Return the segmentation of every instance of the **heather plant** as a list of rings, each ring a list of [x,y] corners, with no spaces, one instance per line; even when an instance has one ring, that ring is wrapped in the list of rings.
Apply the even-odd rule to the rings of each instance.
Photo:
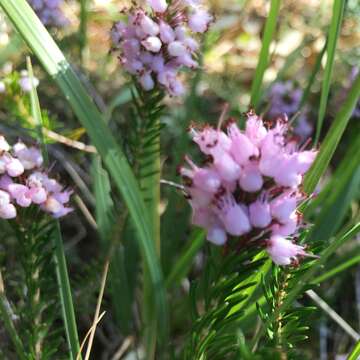
[[[359,219],[360,151],[359,124],[356,117],[360,93],[360,76],[354,69],[359,57],[349,42],[358,39],[358,6],[351,1],[327,0],[324,7],[315,0],[290,3],[277,0],[226,2],[193,0],[99,1],[84,0],[65,3],[71,18],[65,20],[62,1],[0,0],[0,7],[12,31],[0,60],[0,357],[7,359],[305,359],[346,357],[351,360],[360,357],[360,338],[357,318],[359,298]],[[56,29],[57,43],[45,28]]]

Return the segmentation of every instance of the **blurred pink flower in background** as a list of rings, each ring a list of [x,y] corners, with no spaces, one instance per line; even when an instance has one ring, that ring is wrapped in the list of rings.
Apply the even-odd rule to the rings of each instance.
[[[111,37],[114,51],[119,52],[119,59],[124,69],[130,74],[136,77],[144,91],[150,91],[158,85],[167,91],[170,96],[181,96],[185,90],[178,77],[178,73],[181,68],[195,68],[199,66],[196,59],[199,46],[198,42],[193,36],[197,33],[204,33],[207,29],[213,18],[198,1],[194,2],[177,0],[168,5],[164,0],[148,0],[147,2],[151,9],[150,13],[142,8],[134,8],[130,10],[127,23],[121,21],[116,23],[111,30]]]

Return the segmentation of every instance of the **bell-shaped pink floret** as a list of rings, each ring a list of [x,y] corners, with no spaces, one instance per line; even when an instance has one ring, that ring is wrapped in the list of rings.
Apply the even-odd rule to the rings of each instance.
[[[142,17],[141,15],[140,24],[141,28],[146,34],[152,36],[157,36],[155,35],[159,34],[159,25],[149,17],[147,15],[143,15]]]
[[[182,42],[187,48],[190,52],[194,52],[198,50],[199,50],[199,43],[193,38],[188,36],[182,40]]]
[[[311,151],[313,150],[309,151],[302,151],[297,154],[297,160],[298,170],[299,174],[303,175],[304,174],[307,172],[314,161],[317,154],[317,151]]]
[[[271,207],[271,212],[272,216],[276,218],[280,222],[284,223],[288,221],[291,215],[295,210],[297,206],[298,199],[295,193],[293,192],[287,192],[283,194],[272,200],[270,205]]]
[[[0,189],[8,191],[8,186],[11,184],[13,184],[13,181],[11,177],[7,175],[4,175],[0,177]]]
[[[5,155],[3,158],[4,158],[5,164],[5,168],[8,175],[12,177],[16,177],[19,176],[24,173],[24,167],[20,160],[16,158],[14,158],[10,156]]]
[[[272,229],[273,234],[275,234],[283,236],[288,236],[293,235],[296,231],[298,227],[298,217],[296,213],[297,212],[293,212],[287,221],[283,223],[279,223],[272,225],[271,229]]]
[[[216,152],[221,151],[229,151],[231,147],[231,141],[229,137],[222,131],[213,129],[212,127],[207,126],[199,132],[193,128],[191,128],[190,132],[194,142],[198,145],[201,151],[205,154],[212,155],[216,154]]]
[[[174,41],[175,39],[175,32],[173,28],[167,23],[162,20],[161,20],[159,25],[160,37],[161,41],[164,43],[168,44]]]
[[[140,76],[140,80],[139,80],[142,87],[145,91],[149,91],[153,89],[155,85],[154,81],[150,73],[151,72],[145,72]]]
[[[262,200],[258,200],[250,204],[249,209],[249,214],[250,222],[253,227],[260,228],[266,228],[271,223],[272,219],[270,211],[270,206],[268,202]]]
[[[214,153],[214,160],[213,164],[216,169],[217,170],[220,177],[226,181],[231,182],[232,182],[236,181],[239,177],[241,172],[241,168],[234,160],[231,156],[231,155],[224,151],[220,151],[216,153]]]
[[[187,52],[186,46],[181,42],[179,41],[174,41],[170,43],[169,43],[167,48],[168,50],[169,55],[176,57],[180,56]]]
[[[197,8],[193,13],[189,15],[188,22],[189,27],[193,32],[198,33],[203,33],[208,30],[209,25],[213,18],[206,10],[199,8]]]
[[[227,194],[216,200],[216,205],[215,212],[217,213],[227,232],[232,235],[237,236],[243,235],[251,230],[249,219],[243,208],[240,204],[236,203],[232,195]]]
[[[231,140],[231,147],[230,152],[233,157],[239,165],[244,165],[248,162],[251,157],[260,155],[257,148],[249,139],[246,135],[242,134],[235,123],[232,123],[228,128],[228,133]]]
[[[10,146],[6,140],[4,136],[0,135],[0,153],[3,152],[8,152],[10,150]]]
[[[13,148],[13,152],[15,156],[19,159],[24,167],[25,170],[30,170],[35,168],[36,167],[40,167],[43,163],[43,158],[41,152],[38,148],[34,147],[28,147],[23,143],[19,141],[19,142],[14,145]]]
[[[0,206],[0,218],[3,219],[11,219],[16,218],[17,214],[17,213],[16,209],[14,205],[10,203],[7,204],[3,206]]]
[[[5,219],[10,219],[15,218],[17,214],[16,209],[13,204],[10,203],[10,196],[7,192],[0,190],[0,218]]]
[[[297,256],[305,256],[306,254],[303,247],[295,244],[281,236],[277,235],[273,235],[268,241],[266,250],[274,262],[279,265],[291,265],[292,260],[296,260]]]
[[[240,177],[239,182],[240,187],[245,191],[250,192],[256,192],[260,190],[262,188],[263,184],[263,178],[258,168],[258,165],[253,163],[249,163],[242,169]]]
[[[291,155],[284,155],[283,159],[275,174],[274,179],[277,184],[281,186],[294,188],[298,186],[302,182],[302,177],[299,172],[299,167],[297,158],[297,154],[293,154]]]
[[[29,207],[31,204],[31,198],[27,195],[29,195],[29,189],[27,186],[20,184],[13,183],[8,186],[8,190],[11,196],[16,202],[19,206],[24,207]]]
[[[260,146],[260,145],[262,141],[266,136],[267,135],[267,131],[265,127],[261,118],[254,114],[249,114],[247,119],[246,124],[245,134],[255,146]]]
[[[227,236],[226,232],[223,227],[216,225],[208,229],[207,234],[207,240],[216,245],[220,246],[225,244],[227,240]]]
[[[165,12],[168,6],[166,0],[147,0],[147,2],[149,5],[153,10],[155,12],[161,13]]]
[[[186,162],[190,165],[190,169],[183,167],[180,168],[180,174],[185,177],[190,178],[192,181],[194,186],[202,190],[206,191],[210,193],[216,193],[221,185],[221,179],[217,172],[209,168],[199,168],[189,157],[185,157]]]
[[[162,46],[161,40],[158,37],[154,36],[150,36],[141,42],[141,43],[148,51],[156,53],[159,52]]]
[[[31,199],[31,201],[35,204],[42,204],[46,201],[47,197],[47,193],[45,189],[44,188],[40,186],[41,187],[31,187],[29,190],[28,195]]]
[[[183,54],[177,57],[176,58],[176,63],[180,66],[184,66],[189,68],[193,68],[193,69],[198,67],[198,65],[197,61],[194,60],[190,53],[187,52],[187,49]]]
[[[269,131],[263,140],[261,146],[261,155],[259,163],[259,169],[264,176],[274,177],[278,174],[279,168],[282,164],[284,155],[281,146],[277,143],[275,135],[273,131]]]

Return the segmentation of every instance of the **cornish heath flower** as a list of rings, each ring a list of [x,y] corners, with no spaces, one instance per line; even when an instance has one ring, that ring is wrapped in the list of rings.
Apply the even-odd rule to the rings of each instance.
[[[45,26],[54,27],[63,27],[67,25],[68,21],[63,12],[62,7],[64,3],[64,0],[28,0],[28,2],[42,22]]]
[[[164,0],[147,0],[150,12],[139,7],[130,9],[127,23],[121,21],[116,23],[111,30],[111,35],[113,50],[119,53],[119,60],[125,70],[136,78],[144,90],[148,91],[158,86],[164,89],[172,96],[178,96],[184,93],[184,87],[178,77],[178,72],[182,67],[193,69],[199,67],[195,57],[200,46],[195,35],[207,31],[209,24],[212,20],[212,16],[204,8],[199,1],[185,0],[173,0],[170,5]]]
[[[201,128],[191,127],[190,134],[204,156],[205,166],[198,166],[190,158],[185,157],[186,165],[179,168],[185,187],[186,196],[193,210],[192,223],[205,229],[209,241],[217,245],[224,245],[230,236],[240,237],[248,244],[265,244],[268,253],[276,264],[287,265],[297,260],[297,257],[306,255],[304,248],[293,243],[289,238],[295,238],[301,225],[301,216],[296,210],[298,203],[306,197],[301,190],[303,176],[309,169],[316,155],[316,151],[300,149],[294,137],[290,135],[287,119],[278,120],[266,126],[260,117],[250,111],[247,115],[245,130],[241,131],[233,120],[227,123],[225,131],[207,125]]]
[[[25,208],[32,205],[37,206],[42,210],[57,218],[62,217],[73,210],[68,205],[72,191],[66,189],[54,179],[50,178],[46,172],[42,169],[43,159],[40,150],[35,146],[28,147],[23,142],[19,141],[11,147],[4,136],[0,135],[0,218],[5,219],[17,218],[17,208]]]

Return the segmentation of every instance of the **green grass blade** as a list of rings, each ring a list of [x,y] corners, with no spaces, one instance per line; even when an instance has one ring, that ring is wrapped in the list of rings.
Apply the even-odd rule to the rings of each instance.
[[[350,268],[350,267],[354,266],[359,263],[360,263],[360,253],[359,255],[352,257],[346,261],[340,262],[340,265],[334,267],[322,274],[315,278],[311,283],[314,284],[318,284],[327,280]]]
[[[327,48],[326,52],[327,54],[327,59],[324,72],[324,78],[322,84],[322,88],[319,109],[316,131],[315,138],[315,145],[319,140],[320,136],[323,122],[325,116],[329,92],[330,90],[331,79],[333,68],[336,47],[339,34],[345,6],[345,1],[341,0],[334,0],[332,18],[330,26],[328,35]]]
[[[165,291],[160,266],[152,239],[152,234],[146,209],[139,190],[138,185],[125,156],[119,147],[111,133],[104,123],[103,118],[89,96],[73,70],[58,47],[25,0],[0,0],[0,4],[19,33],[38,58],[46,70],[54,79],[70,104],[97,149],[115,184],[122,195],[127,206],[138,235],[139,245],[147,265],[152,284],[152,293],[155,299],[161,334],[165,334],[167,330],[167,308],[165,298]]]
[[[77,328],[75,315],[70,284],[65,255],[59,220],[54,222],[55,225],[52,238],[54,243],[55,251],[54,255],[57,279],[63,318],[68,344],[70,352],[68,356],[72,359],[76,359],[80,349]],[[42,153],[47,164],[48,162],[48,153],[44,142],[43,131],[42,133],[43,124],[40,105],[36,89],[33,85],[30,92],[31,113],[36,125],[39,140],[42,147]],[[33,80],[33,71],[29,56],[27,59],[27,66],[31,83]]]
[[[205,234],[203,230],[196,229],[193,233],[189,238],[189,244],[177,261],[172,269],[172,270],[166,279],[166,286],[169,287],[173,286],[177,284],[185,277],[188,272],[191,265],[196,255],[201,248],[204,244],[205,240]]]
[[[353,350],[348,357],[347,360],[358,360],[360,356],[360,341],[358,341],[355,346]]]
[[[59,222],[56,220],[54,231],[52,237],[54,239],[56,272],[61,302],[62,311],[64,323],[67,339],[71,353],[71,359],[76,359],[80,348],[77,330],[75,314],[73,304],[70,284],[67,267],[62,237]]]
[[[259,56],[258,64],[257,65],[254,78],[251,89],[251,106],[257,107],[259,103],[261,95],[261,86],[265,71],[268,65],[269,59],[269,55],[270,45],[273,38],[275,32],[281,0],[271,0],[270,12],[265,24],[264,34],[262,42],[262,47]]]
[[[307,101],[309,97],[311,89],[313,85],[317,75],[320,70],[321,66],[321,63],[327,47],[327,41],[326,41],[322,49],[317,56],[313,69],[310,75],[305,89],[302,95],[298,111],[299,111],[303,108]]]
[[[342,136],[358,100],[360,96],[360,75],[358,75],[344,103],[337,114],[331,127],[326,136],[318,154],[310,170],[306,175],[304,181],[304,191],[311,194],[314,190],[321,176],[323,175],[327,168]]]
[[[359,164],[360,154],[360,148],[357,148],[357,150],[353,155],[352,159],[348,162],[347,167],[341,177],[339,178],[335,188],[327,196],[323,203],[321,212],[317,218],[313,227],[309,235],[306,240],[309,244],[313,241],[328,241],[333,234],[337,231],[345,216],[351,202],[356,196],[360,187],[360,168]]]

